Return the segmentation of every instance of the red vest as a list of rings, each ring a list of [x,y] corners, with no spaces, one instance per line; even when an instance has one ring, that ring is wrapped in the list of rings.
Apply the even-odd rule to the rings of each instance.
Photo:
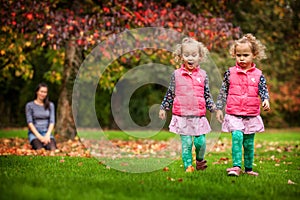
[[[227,114],[247,116],[256,116],[260,114],[260,101],[259,97],[258,86],[262,72],[254,66],[246,72],[242,70],[237,66],[232,67],[228,70],[230,70],[230,82],[227,100],[226,109]]]
[[[204,97],[204,85],[206,76],[206,72],[198,67],[194,69],[191,75],[183,66],[175,71],[175,96],[172,110],[173,114],[183,116],[204,116],[206,112],[206,105]]]

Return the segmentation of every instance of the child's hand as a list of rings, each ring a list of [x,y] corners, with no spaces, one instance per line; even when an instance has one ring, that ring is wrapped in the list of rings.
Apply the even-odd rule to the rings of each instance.
[[[222,110],[217,110],[216,115],[217,120],[221,123],[223,123],[223,121],[224,119]]]
[[[163,120],[166,118],[166,111],[161,109],[159,112],[159,118]]]
[[[268,99],[267,99],[263,101],[262,106],[264,110],[265,111],[269,111],[270,109],[270,104]]]

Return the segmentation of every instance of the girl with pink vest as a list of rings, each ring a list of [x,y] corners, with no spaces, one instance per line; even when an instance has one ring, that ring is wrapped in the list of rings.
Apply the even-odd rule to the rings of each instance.
[[[216,108],[209,89],[209,81],[206,72],[200,68],[199,62],[207,57],[208,51],[203,44],[191,38],[184,38],[181,44],[178,44],[174,53],[176,61],[182,61],[182,64],[180,68],[174,71],[172,75],[170,85],[162,102],[159,116],[162,120],[166,118],[166,111],[172,107],[172,118],[169,127],[169,131],[180,135],[182,146],[182,158],[184,166],[184,170],[187,172],[194,172],[192,153],[192,147],[194,142],[196,154],[196,170],[205,170],[207,167],[206,161],[204,157],[206,146],[205,134],[209,133],[211,130],[209,123],[205,116],[206,112],[206,108],[212,112],[216,110]]]
[[[265,51],[265,46],[251,34],[247,34],[240,39],[235,41],[230,49],[230,53],[236,60],[236,65],[230,68],[224,73],[224,78],[216,104],[218,109],[216,117],[222,124],[222,131],[232,133],[232,153],[233,167],[226,170],[229,176],[239,176],[242,171],[242,148],[244,148],[244,161],[245,173],[251,175],[258,176],[257,172],[252,171],[252,168],[254,156],[254,137],[256,132],[264,132],[264,125],[260,113],[260,100],[261,98],[263,110],[267,111],[270,110],[269,99],[269,94],[266,83],[266,80],[261,70],[257,69],[255,64],[253,62],[254,59],[260,60],[266,58]],[[222,110],[226,103],[225,111],[226,113],[224,119]]]

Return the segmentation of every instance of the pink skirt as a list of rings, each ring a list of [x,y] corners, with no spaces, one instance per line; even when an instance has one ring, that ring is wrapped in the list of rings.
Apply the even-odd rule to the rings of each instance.
[[[264,131],[264,125],[261,116],[247,117],[244,118],[232,115],[226,114],[225,113],[224,121],[222,125],[222,131],[225,132],[231,132],[235,130],[240,130],[244,132],[244,134],[251,134]]]
[[[209,133],[211,130],[210,124],[205,116],[201,117],[185,117],[181,116],[173,115],[169,126],[169,131],[178,134],[183,135],[187,135],[196,136]]]

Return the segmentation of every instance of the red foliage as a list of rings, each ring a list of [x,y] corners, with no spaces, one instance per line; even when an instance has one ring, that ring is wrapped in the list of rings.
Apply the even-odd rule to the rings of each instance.
[[[2,3],[3,10],[0,15],[2,25],[13,26],[16,31],[24,30],[24,33],[31,33],[33,37],[34,41],[42,40],[46,40],[48,44],[58,47],[62,46],[67,39],[74,38],[81,41],[77,44],[87,47],[94,44],[107,37],[108,35],[120,32],[125,29],[141,27],[159,27],[172,28],[200,40],[210,48],[221,48],[227,45],[227,41],[240,35],[240,29],[227,22],[222,18],[212,18],[208,12],[204,15],[191,13],[186,7],[170,4],[172,3],[145,1],[113,1],[105,4],[105,6],[95,4],[90,1],[86,2],[74,1],[75,2],[59,1],[38,1],[22,0],[20,1],[6,1]],[[98,36],[92,37],[96,31]]]
[[[31,13],[27,13],[26,16],[27,19],[29,20],[33,20],[33,14]]]

